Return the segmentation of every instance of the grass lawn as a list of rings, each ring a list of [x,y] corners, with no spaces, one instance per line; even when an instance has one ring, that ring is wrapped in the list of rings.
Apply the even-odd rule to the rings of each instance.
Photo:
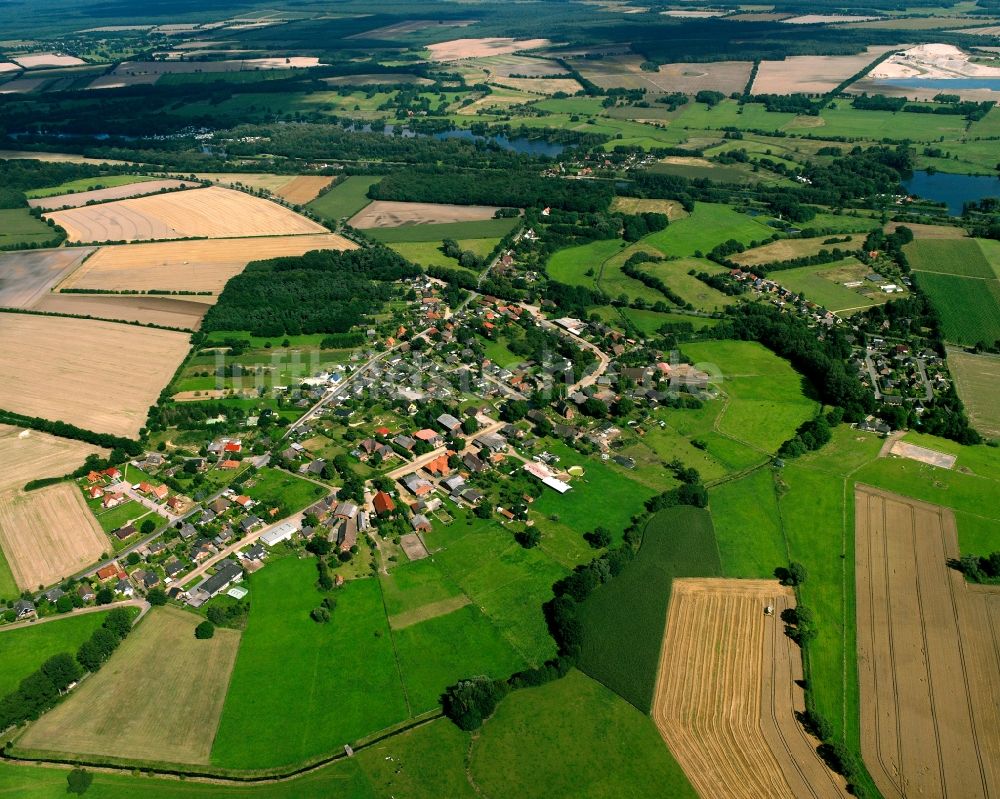
[[[965,277],[929,272],[913,272],[919,287],[925,291],[941,318],[942,327],[946,339],[959,344],[973,345],[979,342],[994,342],[1000,338],[1000,280]]]
[[[159,525],[166,521],[163,517],[155,513],[140,503],[134,500],[129,500],[117,507],[106,510],[101,509],[99,501],[95,503],[92,509],[97,520],[104,532],[109,533],[133,521],[139,524],[147,517],[151,518]]]
[[[647,524],[639,552],[618,576],[592,593],[580,607],[583,638],[580,668],[646,713],[651,707],[673,577],[718,576],[722,571],[710,514],[705,510],[682,506],[660,511]]]
[[[657,492],[598,459],[581,455],[561,442],[547,440],[546,449],[561,458],[559,469],[565,469],[574,465],[583,466],[585,474],[571,479],[572,490],[563,495],[548,489],[531,505],[534,512],[547,518],[558,517],[556,521],[576,532],[578,536],[598,526],[604,526],[610,530],[614,541],[620,541],[622,532],[633,516],[643,511],[643,503]],[[608,497],[614,497],[614,502],[602,501]]]
[[[603,262],[620,252],[624,245],[623,241],[619,239],[598,240],[582,245],[560,250],[552,254],[546,264],[546,271],[551,279],[568,285],[594,286]],[[588,275],[589,270],[594,274]]]
[[[388,575],[379,575],[386,614],[390,617],[448,599],[462,594],[461,588],[447,580],[441,570],[433,559],[424,559],[396,566]]]
[[[693,211],[688,217],[673,222],[665,229],[646,237],[642,242],[654,247],[668,255],[693,256],[697,250],[707,254],[714,246],[730,239],[735,239],[747,244],[753,241],[762,241],[776,232],[762,221],[739,212],[727,205],[697,202]]]
[[[467,605],[450,613],[426,620],[392,633],[405,692],[413,715],[438,708],[438,699],[446,687],[464,678],[480,675],[504,678],[528,665],[486,616],[476,607]]]
[[[845,272],[860,272],[857,279],[862,279],[867,270],[853,256],[830,264],[800,267],[773,273],[770,277],[786,288],[834,312],[864,309],[888,300],[890,295],[882,295],[877,298],[868,297],[856,290],[845,287],[841,282]]]
[[[552,595],[551,587],[555,581],[566,574],[567,569],[541,548],[525,549],[516,543],[510,530],[496,522],[481,520],[463,511],[455,510],[455,522],[448,526],[438,525],[425,539],[434,560],[449,581],[457,585],[487,617],[517,652],[529,663],[540,664],[555,654],[555,646],[546,626],[541,607]]]
[[[0,600],[9,599],[16,599],[20,594],[19,590],[2,549],[0,549]]]
[[[106,614],[99,612],[66,617],[57,621],[49,621],[33,626],[5,631],[0,628],[0,698],[16,689],[21,680],[36,670],[48,658],[64,652],[75,654],[78,648],[104,620]]]
[[[968,277],[992,279],[997,277],[979,242],[975,239],[962,238],[958,239],[919,239],[911,242],[903,248],[912,269],[923,272],[931,272]]]
[[[737,301],[736,297],[730,296],[706,284],[693,275],[687,274],[691,270],[713,272],[719,267],[711,262],[692,259],[682,259],[680,260],[641,264],[640,269],[659,278],[668,286],[696,309],[707,312],[720,311]]]
[[[317,215],[332,221],[352,217],[372,201],[366,196],[369,188],[381,180],[382,176],[350,176],[330,190],[309,203],[305,206]]]
[[[457,260],[446,255],[441,250],[442,241],[415,241],[411,242],[399,242],[391,244],[391,248],[411,262],[425,267],[430,266],[441,266],[451,268],[461,268]],[[498,242],[496,237],[486,239],[462,239],[457,242],[461,249],[473,252],[482,259],[490,254]]]
[[[790,364],[755,342],[711,341],[685,344],[682,351],[712,375],[722,375],[717,385],[727,396],[725,407],[714,425],[718,432],[766,453],[774,453],[784,441],[791,437],[798,426],[814,416],[819,405],[804,394],[804,378],[794,371]]]
[[[42,246],[54,241],[59,235],[55,229],[49,226],[46,222],[31,215],[28,208],[16,208],[12,209],[0,209],[0,249],[5,249],[19,245],[31,245]]]
[[[271,468],[262,468],[254,479],[252,485],[247,484],[245,490],[248,495],[262,504],[264,513],[259,514],[263,519],[270,508],[279,508],[279,512],[273,518],[280,518],[302,509],[329,493],[325,488],[286,472]]]
[[[504,698],[473,744],[469,766],[473,780],[486,796],[514,796],[524,799],[560,797],[587,797],[591,799],[617,799],[621,797],[693,797],[697,796],[664,744],[652,721],[606,688],[575,670],[562,679],[540,687],[520,690]]]
[[[159,179],[154,177],[137,175],[109,175],[97,177],[83,178],[65,182],[56,186],[25,191],[25,195],[30,199],[44,198],[64,194],[106,188],[110,188]]]
[[[518,218],[505,218],[501,219],[474,220],[460,222],[425,224],[413,224],[394,227],[373,228],[362,231],[368,236],[386,244],[405,242],[439,242],[446,238],[458,240],[471,239],[500,239],[521,222]]]
[[[373,580],[352,580],[334,594],[338,603],[329,624],[315,624],[308,615],[322,597],[315,587],[316,567],[314,559],[285,558],[273,561],[248,579],[253,600],[212,753],[212,764],[235,768],[261,768],[290,764],[333,751],[358,738],[406,719],[408,713],[378,584]]]
[[[788,565],[787,550],[781,528],[771,469],[761,468],[740,479],[721,484],[710,491],[710,508],[721,559],[723,576],[735,578],[772,578],[776,567]]]

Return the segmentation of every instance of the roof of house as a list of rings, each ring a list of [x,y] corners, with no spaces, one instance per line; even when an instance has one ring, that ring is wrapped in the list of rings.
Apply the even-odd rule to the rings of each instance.
[[[395,504],[390,495],[382,491],[378,491],[373,500],[373,506],[377,513],[385,513],[392,512],[395,508]]]
[[[426,441],[430,441],[440,437],[438,432],[428,428],[425,428],[414,433],[414,437],[420,440]]]

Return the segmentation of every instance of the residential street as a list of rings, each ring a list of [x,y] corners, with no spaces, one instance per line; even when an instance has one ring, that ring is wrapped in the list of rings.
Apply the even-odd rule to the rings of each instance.
[[[80,608],[64,614],[59,614],[42,618],[22,621],[4,625],[0,625],[0,633],[16,629],[43,624],[50,622],[82,615],[110,610],[119,607],[137,607],[141,610],[134,623],[138,622],[149,610],[151,606],[145,599],[132,599],[114,602],[104,605],[97,605]]]

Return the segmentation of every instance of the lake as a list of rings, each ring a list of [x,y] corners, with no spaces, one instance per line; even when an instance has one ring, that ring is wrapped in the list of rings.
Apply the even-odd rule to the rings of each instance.
[[[930,200],[945,203],[950,214],[956,216],[961,214],[964,202],[975,201],[988,197],[1000,197],[1000,178],[993,176],[960,175],[938,172],[916,171],[909,180],[902,183],[908,193]]]
[[[475,141],[490,141],[497,144],[503,149],[523,154],[554,157],[562,153],[565,149],[564,145],[537,138],[519,137],[511,138],[501,135],[496,135],[487,137],[476,134],[467,129],[455,129],[434,134],[434,138],[441,140],[450,139],[461,139]]]
[[[982,89],[1000,92],[1000,77],[969,77],[965,78],[912,78],[882,79],[877,81],[878,84],[900,88],[915,89],[936,89],[946,92],[950,90],[971,90]]]

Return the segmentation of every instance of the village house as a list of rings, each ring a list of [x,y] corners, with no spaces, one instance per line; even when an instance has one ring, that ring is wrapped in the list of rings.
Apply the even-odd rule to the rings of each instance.
[[[13,608],[16,620],[21,621],[35,616],[37,612],[34,603],[25,599],[19,599],[14,604]]]
[[[429,444],[434,447],[438,446],[444,441],[438,432],[428,428],[425,428],[414,433],[414,437]]]
[[[422,514],[415,514],[410,519],[411,528],[416,532],[432,532],[432,526],[427,517]]]
[[[84,602],[88,602],[92,601],[96,598],[96,594],[89,584],[81,584],[77,591],[78,595]]]
[[[126,498],[123,494],[112,493],[108,494],[105,494],[102,500],[101,504],[104,509],[110,509],[118,506],[125,502]]]
[[[390,495],[383,491],[378,491],[373,498],[373,507],[376,513],[381,516],[387,515],[391,513],[395,510],[395,504]]]

